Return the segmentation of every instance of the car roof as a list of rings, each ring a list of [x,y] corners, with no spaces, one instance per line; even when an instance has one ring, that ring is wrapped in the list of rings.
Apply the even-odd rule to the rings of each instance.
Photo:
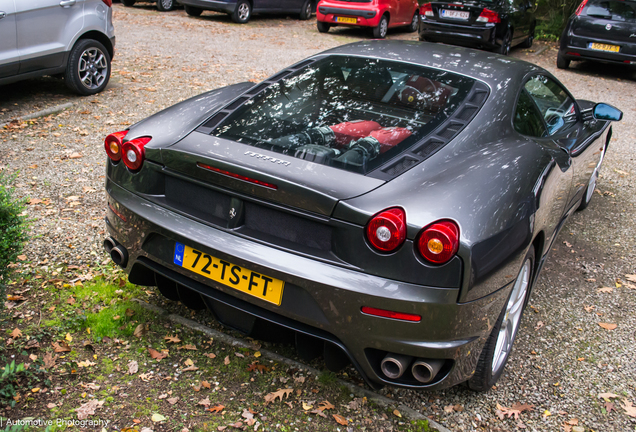
[[[321,53],[318,55],[349,55],[405,62],[444,70],[467,76],[484,82],[494,88],[505,79],[520,78],[530,72],[540,72],[548,74],[544,69],[522,60],[489,52],[455,46],[414,41],[368,40],[345,45]]]

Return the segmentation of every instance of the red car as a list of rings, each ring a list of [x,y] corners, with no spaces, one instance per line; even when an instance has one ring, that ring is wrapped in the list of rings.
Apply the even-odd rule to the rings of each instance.
[[[320,0],[317,5],[316,13],[318,31],[322,33],[327,32],[330,27],[342,25],[347,26],[353,26],[372,27],[374,38],[384,38],[389,28],[407,26],[409,32],[414,32],[418,29],[418,0]]]

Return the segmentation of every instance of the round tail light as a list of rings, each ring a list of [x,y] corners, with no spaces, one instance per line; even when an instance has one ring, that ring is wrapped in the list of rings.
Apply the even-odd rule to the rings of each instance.
[[[458,250],[459,244],[459,228],[455,222],[446,220],[436,222],[424,228],[420,234],[417,242],[417,246],[420,254],[428,261],[435,264],[444,264],[454,257]]]
[[[125,165],[132,171],[138,171],[141,167],[145,158],[145,145],[152,139],[149,137],[141,137],[129,141],[122,145],[122,159]]]
[[[122,140],[129,131],[120,131],[108,135],[105,139],[105,150],[109,158],[114,162],[118,162],[122,157]]]
[[[406,218],[404,210],[400,208],[390,208],[379,213],[372,218],[367,225],[366,230],[367,239],[376,250],[383,252],[391,252],[395,250],[403,244],[406,238]]]

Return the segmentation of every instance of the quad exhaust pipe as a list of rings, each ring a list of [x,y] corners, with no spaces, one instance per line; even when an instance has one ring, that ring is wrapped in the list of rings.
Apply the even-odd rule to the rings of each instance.
[[[381,369],[384,374],[389,378],[393,379],[397,379],[401,377],[408,368],[412,360],[411,356],[402,355],[398,354],[394,354],[388,353],[384,358],[381,363]]]
[[[412,356],[398,354],[388,353],[381,362],[381,369],[384,375],[390,379],[399,379],[411,366],[411,373],[416,380],[424,384],[430,383],[435,377],[444,365],[445,360],[441,359],[425,359],[419,358],[414,361]]]
[[[109,237],[104,240],[104,248],[107,253],[109,253],[113,262],[123,268],[127,267],[128,257],[128,253],[125,247],[115,241],[112,237]]]
[[[437,359],[417,359],[413,364],[411,370],[412,374],[416,380],[422,383],[428,383],[432,381],[435,377],[443,365],[445,360]]]

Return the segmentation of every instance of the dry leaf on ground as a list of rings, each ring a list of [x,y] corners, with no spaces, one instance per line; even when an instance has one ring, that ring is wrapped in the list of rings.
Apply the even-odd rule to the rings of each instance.
[[[617,324],[609,323],[598,323],[599,326],[607,330],[613,330],[617,328]]]
[[[177,350],[183,350],[181,349],[190,350],[197,350],[196,346],[192,344],[186,344],[177,348],[179,349]]]
[[[202,405],[206,407],[206,408],[210,406],[211,402],[210,403],[209,397],[206,397],[206,398],[198,402],[199,405]]]
[[[293,389],[289,388],[287,389],[279,389],[278,391],[270,393],[264,396],[265,402],[267,404],[271,403],[269,402],[273,402],[278,398],[280,398],[281,403],[282,402],[284,397],[290,396],[288,395],[293,392]]]
[[[222,412],[225,407],[224,405],[218,404],[206,410],[208,411],[216,414],[217,413]]]
[[[343,417],[339,415],[335,414],[333,414],[333,417],[337,423],[344,426],[348,425],[348,421]]]
[[[636,407],[634,406],[633,406],[632,402],[624,398],[621,402],[621,407],[625,410],[625,414],[631,417],[636,418]]]
[[[130,360],[128,364],[128,374],[134,374],[138,372],[138,365],[137,361],[133,360]]]
[[[611,399],[620,397],[619,396],[619,395],[612,393],[600,393],[598,396],[598,398],[604,399],[604,400],[609,402]]]
[[[95,399],[81,405],[80,408],[76,408],[78,419],[81,420],[85,420],[91,415],[95,415],[95,410],[103,405],[105,401],[99,401]]]
[[[12,331],[11,336],[14,338],[18,338],[22,336],[22,333],[20,329],[16,328]]]
[[[521,413],[525,411],[529,411],[533,409],[534,405],[523,404],[515,403],[512,407],[508,408],[509,407],[504,407],[497,403],[496,408],[497,406],[496,414],[502,421],[506,416],[510,418],[514,416],[515,420],[518,420]]]
[[[68,352],[72,351],[71,350],[70,346],[65,342],[63,341],[58,343],[53,341],[52,345],[56,353]]]
[[[178,397],[172,397],[174,398],[170,398],[166,399],[169,404],[172,405],[176,404],[178,400]]]
[[[149,353],[152,359],[160,360],[167,357],[169,353],[165,352],[160,352],[152,348],[148,348]]]
[[[168,335],[170,336],[165,336],[164,339],[165,340],[170,343],[178,343],[182,341],[177,337]]]

